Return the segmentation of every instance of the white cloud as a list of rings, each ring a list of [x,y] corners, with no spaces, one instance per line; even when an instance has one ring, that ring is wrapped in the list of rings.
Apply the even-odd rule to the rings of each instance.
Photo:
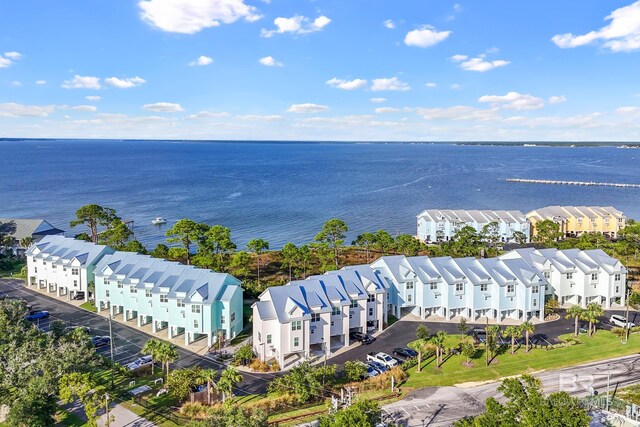
[[[370,101],[373,103],[384,103],[386,100],[386,98],[379,97],[375,97],[370,99]]]
[[[567,99],[565,96],[561,95],[562,96],[553,96],[549,97],[548,102],[550,104],[558,104],[563,103],[567,101]]]
[[[141,0],[138,4],[142,11],[141,16],[143,20],[151,25],[164,31],[189,34],[194,34],[206,28],[217,27],[221,23],[230,24],[242,18],[246,21],[253,22],[259,18],[256,8],[245,4],[243,0]]]
[[[274,67],[281,67],[285,64],[276,60],[271,56],[267,56],[259,59],[260,64],[267,66]]]
[[[625,107],[620,107],[616,109],[616,113],[621,114],[631,114],[640,113],[640,107],[634,106],[623,106]]]
[[[86,96],[85,99],[91,102],[96,102],[101,100],[102,99],[101,96]]]
[[[383,25],[388,29],[395,29],[396,27],[395,23],[390,19],[383,21]]]
[[[0,103],[0,117],[45,117],[54,112],[56,106],[52,105],[39,106],[35,105],[29,105],[14,103]]]
[[[481,109],[469,106],[464,106],[457,106],[441,108],[417,108],[416,112],[427,120],[475,120],[484,121],[493,120],[499,117],[496,109]]]
[[[142,108],[147,111],[160,112],[170,113],[181,112],[185,110],[177,103],[161,102],[150,104],[145,104]]]
[[[433,88],[437,87],[437,84],[433,82],[429,82],[424,85],[428,88]]]
[[[75,75],[73,79],[67,80],[63,82],[62,87],[68,89],[96,89],[96,90],[101,88],[100,78],[96,77]]]
[[[79,105],[77,106],[72,106],[71,109],[76,111],[87,112],[93,112],[97,111],[97,107],[92,105]]]
[[[125,89],[135,87],[147,82],[143,79],[137,76],[132,78],[126,78],[122,79],[115,77],[105,78],[103,82],[109,86],[121,89]]]
[[[19,54],[21,53],[14,51],[10,51],[12,52],[6,52],[5,51],[4,56],[13,60],[18,60],[22,58],[22,54]]]
[[[15,60],[18,60],[22,58],[22,56],[19,52],[13,51],[9,52],[5,52],[4,55],[0,54],[0,68],[7,68],[13,64]]]
[[[400,109],[392,107],[380,107],[375,109],[375,112],[379,114],[394,113],[398,112],[401,110]]]
[[[208,119],[221,118],[230,117],[230,114],[227,112],[216,112],[204,111],[200,111],[198,112],[187,116],[187,119],[193,120],[198,119]]]
[[[527,110],[540,109],[544,107],[544,101],[540,98],[525,94],[521,94],[512,90],[505,95],[486,95],[479,98],[477,102],[485,103],[489,103],[496,107],[501,108],[517,110]]]
[[[461,5],[457,3],[453,5],[453,11],[456,13],[460,13],[463,9]]]
[[[598,41],[602,41],[604,46],[614,52],[640,50],[640,0],[629,5],[616,9],[604,19],[611,22],[598,30],[592,31],[582,35],[574,35],[570,33],[556,35],[551,39],[559,48],[573,48],[590,44]]]
[[[312,21],[307,17],[299,15],[296,15],[290,18],[278,17],[274,19],[274,24],[277,29],[271,30],[261,29],[261,37],[270,37],[276,34],[283,34],[287,33],[294,34],[305,34],[320,31],[330,23],[331,19],[323,15]]]
[[[46,80],[36,80],[35,83],[37,85],[45,85],[47,83]]]
[[[345,90],[353,90],[362,88],[367,85],[367,80],[361,79],[348,80],[340,79],[334,77],[326,82],[327,85],[337,88]]]
[[[495,68],[502,67],[508,65],[511,61],[501,60],[497,60],[489,61],[485,59],[485,54],[478,55],[478,57],[470,58],[466,55],[456,54],[458,55],[453,55],[450,59],[454,62],[458,62],[461,69],[469,71],[485,72],[491,70]]]
[[[407,91],[411,89],[410,84],[400,81],[396,76],[391,78],[385,78],[373,79],[371,89],[373,91]]]
[[[236,117],[243,120],[256,121],[263,121],[267,122],[280,121],[285,119],[286,118],[280,115],[242,115]]]
[[[300,104],[292,104],[287,111],[294,113],[314,113],[323,112],[329,110],[328,106],[324,105],[309,103],[304,103]]]
[[[410,31],[406,34],[404,42],[407,46],[413,46],[423,48],[432,46],[446,39],[451,33],[451,31],[438,31],[434,28],[430,26],[424,26],[419,29]]]
[[[461,85],[457,83],[454,83],[450,85],[450,88],[453,90],[459,90],[463,87]]]
[[[16,87],[20,87],[22,86],[22,82],[15,80],[11,82],[11,86]]]
[[[189,65],[192,66],[205,66],[210,64],[213,63],[213,59],[210,57],[202,55],[203,56],[199,56],[196,60],[190,62]]]

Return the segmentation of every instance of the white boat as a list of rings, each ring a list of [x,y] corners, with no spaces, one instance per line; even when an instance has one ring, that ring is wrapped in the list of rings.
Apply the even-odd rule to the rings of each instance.
[[[157,217],[150,222],[154,225],[159,225],[166,224],[167,222],[164,218],[160,217]]]

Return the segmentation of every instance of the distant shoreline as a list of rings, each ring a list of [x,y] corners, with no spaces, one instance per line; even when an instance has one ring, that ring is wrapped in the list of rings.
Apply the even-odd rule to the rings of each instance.
[[[307,141],[301,140],[297,141],[263,140],[202,140],[180,139],[107,139],[85,138],[0,138],[0,142],[14,142],[23,141],[34,142],[38,141],[59,142],[89,141],[104,142],[160,142],[173,143],[250,144],[264,143],[269,144],[318,144],[375,145],[441,145],[474,146],[501,146],[542,147],[607,147],[630,148],[640,148],[640,142],[618,141],[614,142],[600,141],[328,141]]]

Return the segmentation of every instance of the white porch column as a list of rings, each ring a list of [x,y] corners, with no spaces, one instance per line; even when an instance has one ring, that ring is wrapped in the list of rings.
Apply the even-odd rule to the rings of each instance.
[[[142,325],[142,317],[143,316],[139,315],[137,317],[137,326],[139,329]]]
[[[190,343],[190,337],[191,333],[186,331],[185,330],[184,336],[185,334],[185,345],[187,345],[187,347]]]
[[[209,349],[212,345],[212,336],[213,332],[207,334],[207,345]]]
[[[305,357],[309,357],[310,353],[310,321],[308,320],[302,320],[303,326],[302,324],[302,329],[303,333],[302,336],[303,340],[304,352]]]
[[[349,346],[349,332],[350,328],[349,309],[349,305],[340,306],[341,310],[341,314],[337,317],[342,323],[342,332],[344,336],[345,346]]]
[[[157,327],[156,320],[152,319],[152,332],[155,333],[157,332]]]
[[[167,329],[168,331],[168,338],[170,341],[173,337],[173,326],[170,325],[169,324]],[[185,334],[186,336],[186,333]]]
[[[95,300],[96,310],[98,313],[102,311],[101,302],[100,300]]]

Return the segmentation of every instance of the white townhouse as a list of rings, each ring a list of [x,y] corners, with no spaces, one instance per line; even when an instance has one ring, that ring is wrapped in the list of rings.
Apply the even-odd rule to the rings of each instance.
[[[544,249],[525,248],[514,250],[499,257],[503,260],[521,259],[542,273],[549,283],[548,293],[555,296],[561,305],[579,305],[584,308],[588,304],[594,302],[608,309],[613,303],[625,304],[626,292],[626,280],[627,270],[619,260],[611,257],[599,249],[582,251],[578,249],[559,250],[554,248]]]
[[[387,289],[381,277],[367,265],[347,267],[338,271],[332,271],[322,275],[312,276],[305,280],[293,281],[283,286],[267,288],[259,297],[259,301],[253,304],[253,346],[255,352],[262,361],[275,360],[283,368],[291,366],[294,362],[314,356],[330,356],[331,352],[348,345],[350,332],[366,332],[372,330],[382,331],[387,321],[386,299]]]
[[[480,233],[487,224],[494,222],[498,224],[498,233],[502,242],[509,242],[514,240],[514,232],[522,232],[526,237],[527,242],[530,238],[530,223],[522,212],[518,211],[495,210],[440,210],[428,209],[417,215],[417,238],[427,243],[451,240],[457,232],[465,226],[470,226]]]
[[[243,291],[238,280],[229,274],[210,271],[135,253],[118,251],[102,258],[95,268],[95,290],[96,306],[98,310],[109,309],[112,316],[122,315],[125,321],[135,321],[138,327],[150,323],[154,333],[166,328],[168,340],[183,334],[186,346],[205,335],[209,347],[220,339],[232,339],[243,330]]]
[[[457,316],[474,321],[481,317],[486,317],[500,321],[509,318],[522,321],[536,317],[544,319],[544,301],[545,289],[548,284],[543,275],[522,260],[502,260],[495,258],[482,259],[441,257],[431,258],[424,256],[411,257],[399,256],[385,256],[375,261],[372,266],[387,282],[393,296],[390,297],[389,309],[397,318],[401,317],[403,308],[423,319],[434,315],[449,320]]]
[[[79,293],[83,293],[85,302],[89,297],[89,284],[94,280],[93,275],[96,264],[103,256],[115,252],[109,247],[58,235],[50,235],[42,238],[39,242],[32,244],[26,252],[27,264],[27,286],[36,286],[40,289],[46,289],[48,293],[56,292],[58,297],[66,296],[70,299]]]

